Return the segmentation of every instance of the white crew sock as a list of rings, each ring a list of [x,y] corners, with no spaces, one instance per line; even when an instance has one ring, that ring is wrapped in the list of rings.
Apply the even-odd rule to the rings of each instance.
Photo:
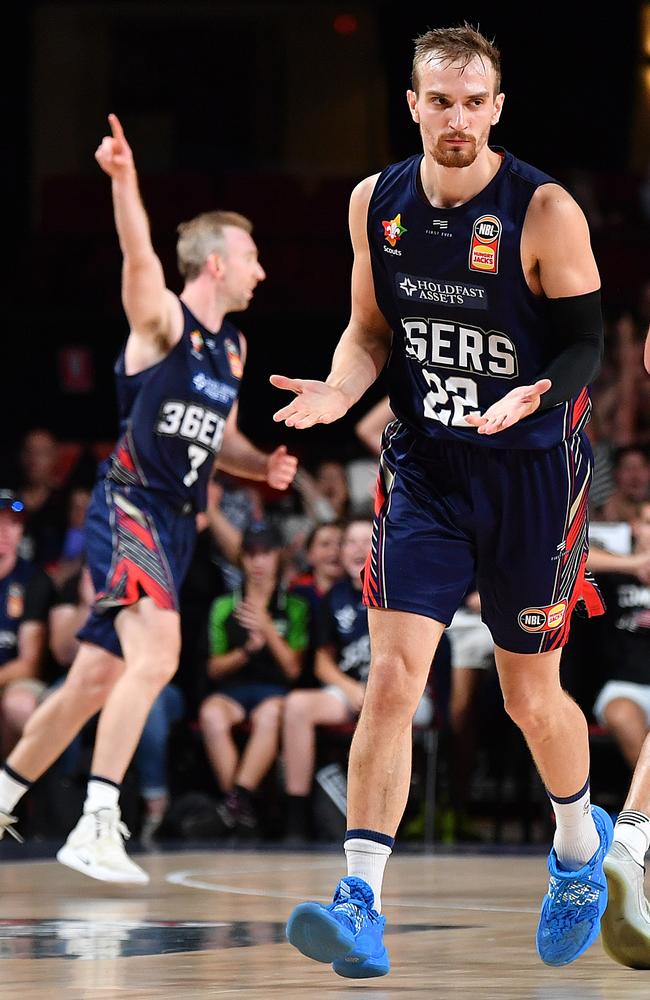
[[[120,794],[120,788],[115,784],[92,775],[88,781],[86,798],[83,809],[84,814],[98,811],[103,808],[117,808]]]
[[[553,845],[560,864],[566,871],[575,871],[580,869],[594,856],[600,845],[600,837],[591,812],[589,781],[577,794],[566,799],[557,799],[548,791],[556,818],[556,829]]]
[[[381,895],[384,871],[389,857],[392,853],[391,848],[386,845],[370,840],[358,838],[352,838],[345,841],[344,846],[347,862],[347,875],[360,878],[367,882],[373,890],[374,898],[374,908],[379,914],[381,911]]]
[[[18,802],[31,786],[30,782],[23,783],[10,776],[3,767],[0,771],[0,811],[8,814],[12,814]]]
[[[634,810],[623,810],[618,816],[614,831],[614,842],[618,842],[626,847],[632,857],[641,867],[645,868],[645,856],[650,846],[650,818],[644,813]]]

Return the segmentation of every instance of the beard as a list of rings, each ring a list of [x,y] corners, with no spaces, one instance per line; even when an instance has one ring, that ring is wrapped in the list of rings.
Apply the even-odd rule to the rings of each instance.
[[[472,137],[463,147],[457,148],[450,147],[445,144],[442,138],[438,140],[433,149],[433,157],[436,163],[444,167],[461,168],[469,166],[475,161],[477,154],[476,140]]]
[[[472,135],[454,134],[439,136],[433,144],[432,153],[434,161],[442,167],[461,168],[467,167],[474,163],[479,152],[487,142],[489,127],[477,138]],[[463,139],[466,144],[458,148],[454,148],[446,145],[445,140],[454,138]]]

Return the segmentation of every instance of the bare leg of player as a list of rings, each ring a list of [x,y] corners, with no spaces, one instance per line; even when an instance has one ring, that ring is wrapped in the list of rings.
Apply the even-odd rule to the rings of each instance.
[[[384,871],[408,797],[411,768],[412,719],[422,695],[436,647],[444,629],[444,624],[416,614],[372,608],[368,613],[372,659],[364,703],[351,748],[348,772],[348,804],[345,846],[348,874],[338,883],[331,908],[324,909],[317,903],[302,903],[292,911],[287,927],[288,940],[304,954],[319,961],[333,961],[333,970],[344,977],[363,978],[385,975],[391,967],[383,940],[384,918],[381,914],[381,893]],[[345,928],[345,915],[351,908],[362,922],[363,953],[355,953],[355,938]]]
[[[180,647],[180,628],[178,612],[159,609],[150,598],[144,598],[135,605],[121,611],[116,620],[116,627],[125,658],[126,668],[110,693],[101,711],[83,815],[56,857],[61,863],[100,880],[133,883],[148,883],[149,876],[127,856],[123,843],[129,832],[121,821],[118,803],[121,783],[140,739],[147,717],[159,692],[176,672]]]
[[[556,830],[548,864],[550,873],[549,890],[544,899],[537,934],[537,949],[542,960],[550,965],[562,965],[572,961],[596,940],[607,898],[603,885],[602,865],[613,835],[611,819],[606,812],[590,802],[589,775],[589,749],[587,723],[582,711],[561,687],[559,672],[561,649],[537,654],[513,653],[495,646],[495,656],[506,710],[524,735],[550,798],[556,818]],[[566,909],[568,899],[578,902]]]

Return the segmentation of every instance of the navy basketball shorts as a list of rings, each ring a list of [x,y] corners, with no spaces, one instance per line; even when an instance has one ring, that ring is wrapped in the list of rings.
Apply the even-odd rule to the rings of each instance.
[[[481,600],[481,615],[497,646],[512,652],[533,654],[558,648],[567,643],[572,613],[577,607],[589,616],[603,613],[604,605],[594,581],[584,574],[588,550],[588,495],[593,458],[587,437],[581,433],[549,450],[503,450],[493,447],[419,438],[396,420],[385,430],[376,495],[372,547],[364,571],[364,603],[369,607],[385,608],[423,615],[448,625],[475,577]]]
[[[99,646],[118,656],[122,656],[122,649],[114,625],[116,615],[125,607],[134,604],[144,596],[150,597],[159,608],[179,611],[178,593],[192,556],[196,534],[194,514],[181,513],[170,501],[159,495],[141,488],[120,486],[106,479],[97,481],[87,514],[85,528],[87,558],[96,594],[95,604],[87,621],[77,634],[79,639]]]

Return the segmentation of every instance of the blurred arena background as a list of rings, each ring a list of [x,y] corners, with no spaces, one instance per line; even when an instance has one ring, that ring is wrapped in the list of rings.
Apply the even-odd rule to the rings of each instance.
[[[47,425],[63,440],[108,440],[116,433],[111,364],[127,333],[119,295],[120,256],[113,224],[109,189],[92,157],[111,109],[120,115],[135,152],[154,237],[172,289],[180,287],[174,259],[175,224],[209,207],[233,208],[251,216],[268,278],[241,324],[251,343],[241,408],[244,431],[262,445],[286,438],[301,451],[347,447],[355,420],[382,391],[382,385],[341,423],[301,435],[278,429],[269,418],[280,395],[267,384],[270,371],[322,376],[348,311],[350,252],[346,217],[349,192],[359,178],[418,150],[419,138],[405,103],[413,37],[430,25],[472,20],[497,39],[503,55],[506,108],[492,139],[565,181],[590,215],[609,314],[635,303],[650,270],[645,187],[650,150],[650,53],[648,4],[627,2],[605,18],[587,6],[552,3],[531,11],[523,4],[514,16],[496,4],[299,3],[123,2],[50,2],[13,5],[10,58],[2,65],[3,153],[1,161],[6,259],[4,358],[7,460],[20,433],[35,425]]]

